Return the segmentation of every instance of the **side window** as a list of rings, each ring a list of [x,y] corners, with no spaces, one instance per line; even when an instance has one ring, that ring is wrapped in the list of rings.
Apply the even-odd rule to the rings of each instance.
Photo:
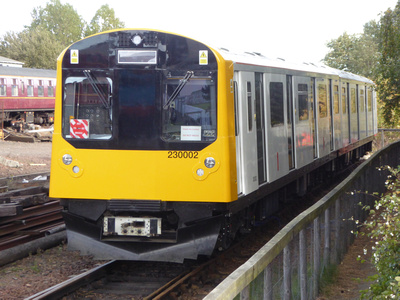
[[[0,96],[6,96],[6,87],[4,78],[0,78]]]
[[[326,84],[318,84],[318,100],[319,112],[319,116],[320,118],[324,118],[327,117],[327,93]]]
[[[364,89],[360,89],[360,111],[363,112],[365,111],[365,100]]]
[[[12,82],[13,80],[12,89],[12,96],[16,96],[20,95],[18,93],[18,86],[17,79],[13,79]]]
[[[52,85],[52,81],[50,80],[48,84],[48,97],[53,97],[54,95],[54,87]]]
[[[28,80],[27,92],[27,96],[33,96],[34,94],[33,80],[31,79]]]
[[[43,81],[41,80],[39,80],[38,91],[38,95],[39,97],[43,97],[44,95],[44,90]]]
[[[344,87],[342,87],[342,113],[345,114],[347,113],[347,108],[346,93],[346,88]]]
[[[308,102],[308,85],[306,84],[298,84],[298,89],[299,113],[299,119],[300,121],[309,119]]]
[[[334,93],[333,97],[334,105],[334,114],[339,114],[339,87],[338,85],[334,85]]]
[[[277,126],[284,124],[284,109],[283,102],[284,104],[283,93],[283,83],[281,82],[270,82],[270,115],[271,125],[272,127]]]
[[[251,131],[252,131],[253,123],[253,116],[252,101],[252,97],[251,82],[248,81],[247,83],[246,90],[247,102],[248,120],[248,130]]]
[[[357,112],[356,103],[356,93],[355,88],[351,88],[350,93],[351,108],[351,112],[352,114]]]
[[[368,111],[372,111],[372,91],[370,88],[368,91]]]

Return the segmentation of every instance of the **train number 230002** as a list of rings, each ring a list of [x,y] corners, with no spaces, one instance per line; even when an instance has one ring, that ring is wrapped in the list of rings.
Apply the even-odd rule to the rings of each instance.
[[[197,159],[198,157],[198,152],[196,151],[168,151],[168,158],[176,158],[193,159]]]

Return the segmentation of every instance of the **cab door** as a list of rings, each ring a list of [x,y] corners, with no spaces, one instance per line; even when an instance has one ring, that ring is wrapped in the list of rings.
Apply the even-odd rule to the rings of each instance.
[[[238,194],[248,194],[255,191],[258,187],[257,145],[256,136],[257,130],[256,126],[255,103],[255,80],[254,73],[248,72],[235,72],[235,81],[237,82],[237,86],[235,99],[236,117],[236,137],[237,159],[237,168]]]

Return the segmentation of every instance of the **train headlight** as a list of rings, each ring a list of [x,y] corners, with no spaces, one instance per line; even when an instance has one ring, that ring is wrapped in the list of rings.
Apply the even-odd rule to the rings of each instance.
[[[207,157],[204,162],[204,165],[208,168],[213,168],[215,166],[216,162],[214,158],[212,157]]]
[[[65,154],[64,156],[63,154],[62,160],[65,165],[70,165],[72,162],[72,156],[69,154]]]
[[[197,176],[202,177],[204,174],[204,170],[200,168],[199,169],[198,168],[196,172]]]
[[[75,174],[79,173],[80,169],[78,166],[74,166],[72,169],[72,170]]]

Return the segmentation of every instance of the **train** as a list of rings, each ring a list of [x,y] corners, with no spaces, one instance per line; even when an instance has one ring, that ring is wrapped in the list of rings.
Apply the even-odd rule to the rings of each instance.
[[[212,47],[189,37],[166,31],[147,29],[122,29],[108,31],[88,37],[71,45],[59,57],[57,64],[57,84],[50,182],[50,197],[60,199],[67,230],[68,248],[99,259],[137,260],[179,262],[212,254],[228,247],[239,233],[244,233],[271,217],[290,200],[295,201],[314,185],[370,151],[373,138],[377,131],[377,104],[373,81],[361,76],[315,64],[294,64],[281,59],[271,59],[257,52],[235,53],[226,49]]]
[[[0,66],[0,121],[10,125],[16,122],[21,122],[40,124],[52,124],[54,120],[55,94],[56,88],[56,70],[37,69],[17,67]]]

